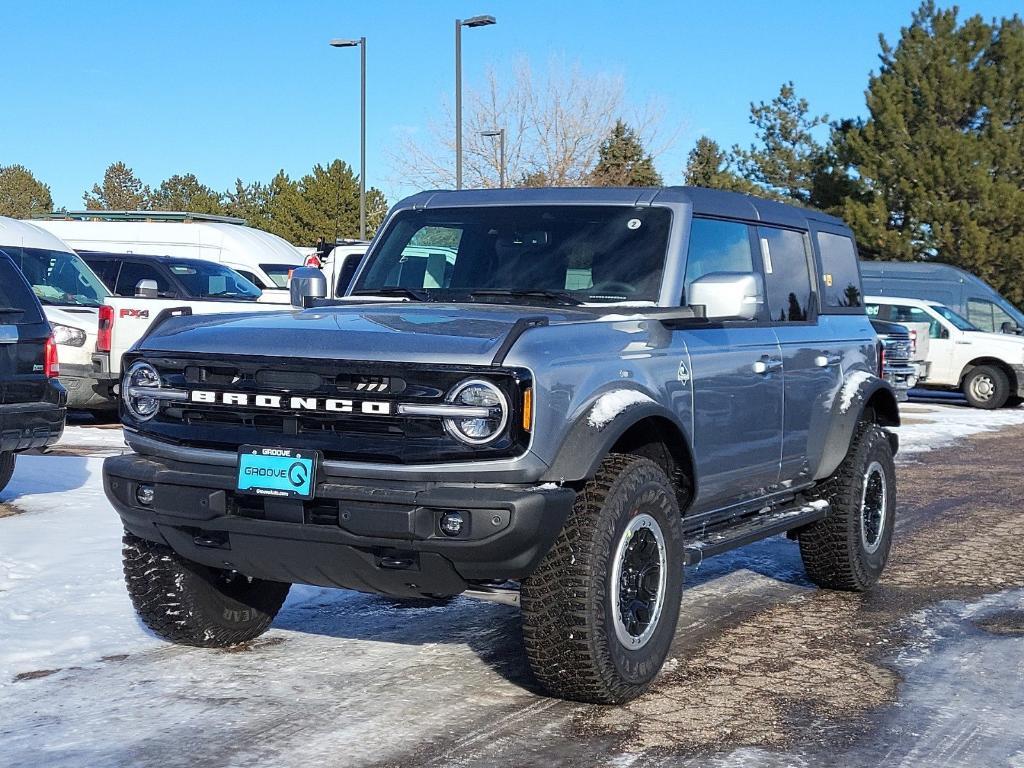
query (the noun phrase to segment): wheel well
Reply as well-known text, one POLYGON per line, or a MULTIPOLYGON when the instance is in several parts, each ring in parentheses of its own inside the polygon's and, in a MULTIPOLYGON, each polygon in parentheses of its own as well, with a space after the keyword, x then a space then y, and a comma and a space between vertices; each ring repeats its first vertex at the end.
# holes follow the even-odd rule
POLYGON ((617 440, 611 449, 611 453, 631 454, 651 459, 663 469, 676 486, 678 503, 681 511, 685 511, 693 497, 695 479, 693 462, 684 436, 677 426, 665 417, 651 416, 639 421, 627 429, 617 440))
POLYGON ((879 389, 871 395, 865 406, 865 414, 869 419, 882 426, 889 426, 896 427, 900 425, 900 419, 897 401, 892 393, 887 389, 879 389))
POLYGON ((1004 361, 997 358, 985 357, 980 357, 969 362, 964 368, 960 376, 959 385, 962 385, 965 379, 974 368, 984 365, 996 367, 1003 371, 1008 377, 1012 390, 1017 389, 1017 378, 1012 368, 1004 361))

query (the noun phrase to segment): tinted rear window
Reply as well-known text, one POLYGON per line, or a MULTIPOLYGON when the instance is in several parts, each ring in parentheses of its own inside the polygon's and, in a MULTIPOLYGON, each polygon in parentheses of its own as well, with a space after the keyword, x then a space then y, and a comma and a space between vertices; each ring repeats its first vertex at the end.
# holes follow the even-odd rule
POLYGON ((821 286, 822 310, 858 308, 863 306, 863 297, 857 263, 857 256, 853 241, 850 237, 820 232, 816 234, 822 265, 821 286))
POLYGON ((5 254, 0 256, 0 324, 33 324, 43 321, 38 302, 21 273, 11 260, 5 254))

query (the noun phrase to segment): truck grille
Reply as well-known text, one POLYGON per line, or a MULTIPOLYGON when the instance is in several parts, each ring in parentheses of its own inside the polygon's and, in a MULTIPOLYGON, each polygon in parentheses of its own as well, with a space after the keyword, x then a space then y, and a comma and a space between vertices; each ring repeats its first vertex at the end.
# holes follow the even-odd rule
POLYGON ((882 337, 886 353, 886 359, 891 362, 908 362, 912 360, 912 344, 909 334, 903 334, 893 333, 882 337))
POLYGON ((360 362, 303 361, 301 365, 235 357, 209 360, 146 356, 145 360, 157 368, 164 388, 214 394, 215 402, 167 401, 150 421, 134 423, 124 410, 121 417, 141 432, 182 445, 234 451, 244 444, 321 450, 327 459, 397 463, 425 463, 518 455, 526 449, 530 436, 513 417, 505 434, 485 446, 468 446, 448 434, 442 419, 399 415, 396 404, 436 405, 444 403, 446 394, 466 377, 486 378, 500 388, 513 406, 521 401, 523 390, 530 385, 528 372, 512 369, 477 370, 440 366, 432 368, 360 362), (224 404, 223 394, 245 395, 246 405, 224 404), (281 407, 257 407, 256 396, 275 398, 281 407), (346 403, 345 412, 323 410, 327 402, 346 403), (317 403, 317 408, 305 409, 294 398, 317 403))

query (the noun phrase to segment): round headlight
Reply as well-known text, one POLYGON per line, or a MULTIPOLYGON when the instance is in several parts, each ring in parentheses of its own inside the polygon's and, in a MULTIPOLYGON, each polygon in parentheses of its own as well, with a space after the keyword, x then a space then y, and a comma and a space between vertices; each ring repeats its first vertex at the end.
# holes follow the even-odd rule
POLYGON ((145 393, 149 389, 159 389, 161 385, 159 374, 155 368, 148 363, 139 361, 135 363, 129 368, 124 377, 122 387, 122 395, 126 408, 137 420, 144 421, 150 419, 157 413, 159 406, 158 399, 145 393))
POLYGON ((86 340, 86 334, 84 330, 66 325, 55 323, 51 325, 54 341, 57 344, 61 345, 79 347, 83 346, 86 340))
POLYGON ((489 442, 499 436, 507 424, 509 411, 507 399, 496 386, 486 381, 474 379, 461 382, 447 396, 447 402, 453 406, 474 410, 472 414, 448 417, 444 422, 447 431, 458 440, 471 445, 479 445, 489 442))

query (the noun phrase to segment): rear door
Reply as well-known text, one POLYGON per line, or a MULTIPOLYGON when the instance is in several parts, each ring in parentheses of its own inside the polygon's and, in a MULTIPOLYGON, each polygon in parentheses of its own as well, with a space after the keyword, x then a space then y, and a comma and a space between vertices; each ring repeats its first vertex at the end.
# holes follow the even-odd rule
POLYGON ((846 341, 835 338, 827 323, 819 323, 816 273, 809 234, 805 231, 760 225, 757 229, 759 250, 764 272, 769 315, 780 345, 784 376, 783 439, 780 480, 799 483, 808 480, 814 468, 809 460, 813 453, 810 438, 825 429, 831 403, 843 381, 842 363, 846 341))
POLYGON ((3 404, 44 401, 47 382, 45 370, 45 346, 51 330, 43 315, 41 307, 25 278, 11 259, 8 247, 0 247, 0 384, 3 404))
MULTIPOLYGON (((727 321, 683 332, 692 371, 680 371, 693 382, 693 445, 699 483, 695 509, 696 513, 726 507, 750 497, 754 489, 765 489, 778 482, 783 430, 783 372, 779 345, 766 315, 754 321, 727 321)), ((758 272, 754 265, 752 228, 743 222, 696 218, 691 223, 684 290, 688 290, 691 283, 704 275, 722 272, 758 272)))

